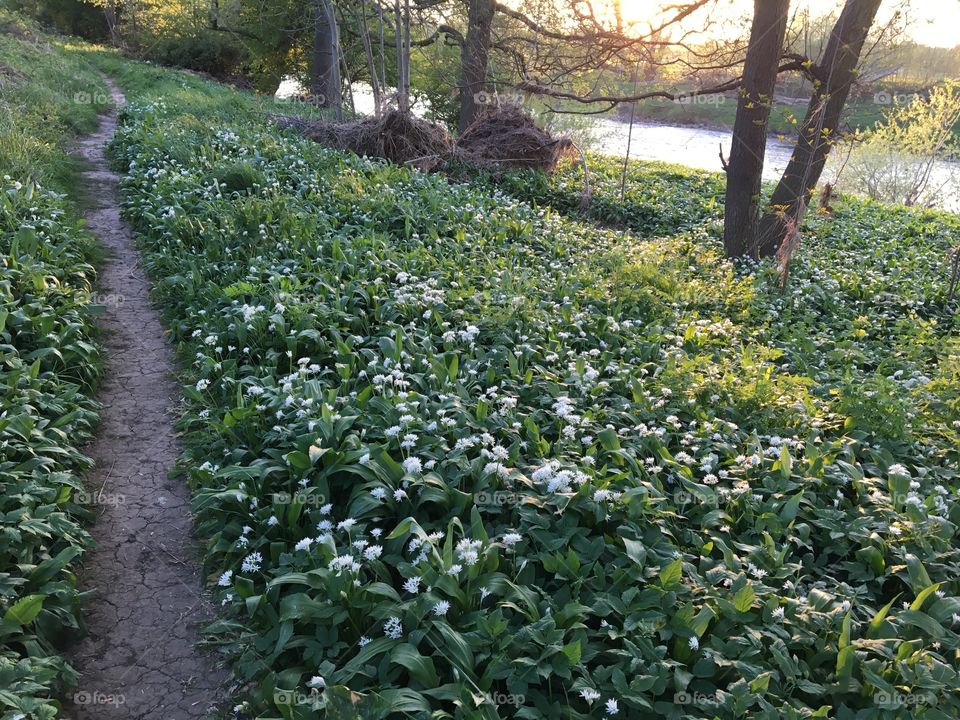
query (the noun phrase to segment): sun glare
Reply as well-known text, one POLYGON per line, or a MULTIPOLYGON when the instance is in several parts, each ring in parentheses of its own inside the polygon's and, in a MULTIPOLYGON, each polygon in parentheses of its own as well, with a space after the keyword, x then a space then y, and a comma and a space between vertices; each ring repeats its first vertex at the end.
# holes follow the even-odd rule
MULTIPOLYGON (((939 47, 953 47, 960 44, 956 31, 960 21, 960 2, 953 0, 913 0, 907 8, 909 23, 906 34, 913 40, 921 44, 939 47)), ((681 24, 680 32, 702 33, 706 37, 725 37, 748 30, 752 6, 751 0, 718 0, 701 11, 694 13, 681 24)), ((638 31, 645 31, 661 23, 675 12, 679 4, 676 0, 608 0, 608 12, 613 16, 618 9, 624 24, 635 26, 638 31)), ((814 16, 838 13, 844 4, 839 0, 802 0, 791 4, 794 12, 808 11, 814 16)), ((877 24, 887 22, 894 13, 901 10, 900 3, 886 2, 881 9, 877 24)))

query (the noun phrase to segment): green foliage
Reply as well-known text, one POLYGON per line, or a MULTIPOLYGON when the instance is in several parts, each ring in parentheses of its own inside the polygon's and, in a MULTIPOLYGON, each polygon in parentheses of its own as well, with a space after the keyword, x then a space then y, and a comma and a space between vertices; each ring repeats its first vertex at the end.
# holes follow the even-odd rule
POLYGON ((63 192, 76 186, 77 162, 67 155, 69 144, 78 133, 92 130, 96 124, 97 113, 106 107, 109 99, 99 74, 82 56, 66 52, 50 38, 39 34, 40 30, 19 16, 0 9, 0 176, 5 175, 25 181, 30 179, 63 192))
POLYGON ((97 94, 105 91, 97 73, 83 58, 68 53, 35 33, 37 29, 5 13, 0 19, 13 34, 0 35, 0 149, 0 487, 0 714, 5 718, 55 718, 59 712, 58 696, 76 680, 76 673, 58 656, 61 647, 82 628, 74 564, 91 541, 82 524, 92 516, 82 503, 82 476, 91 462, 79 449, 91 439, 97 416, 90 394, 100 375, 100 356, 92 336, 93 244, 77 218, 76 207, 36 181, 65 190, 76 181, 76 166, 65 154, 75 132, 89 129, 96 118, 97 94))
POLYGON ((209 74, 220 79, 241 74, 249 60, 249 52, 246 46, 238 42, 230 34, 207 31, 184 35, 173 35, 157 37, 144 51, 143 55, 145 59, 165 65, 184 67, 209 74))
POLYGON ((53 699, 77 676, 57 655, 60 647, 80 630, 79 598, 72 566, 90 540, 80 521, 92 518, 78 497, 84 489, 81 476, 91 465, 79 448, 91 439, 97 412, 88 395, 99 374, 99 353, 91 338, 92 320, 89 309, 94 271, 88 263, 90 240, 70 217, 59 197, 35 187, 7 181, 0 184, 0 307, 0 494, 0 677, 12 692, 0 701, 9 712, 21 712, 30 717, 55 717, 53 699))
POLYGON ((870 129, 858 131, 851 139, 849 151, 837 154, 844 158, 839 173, 838 186, 880 201, 910 205, 940 205, 947 197, 955 192, 960 175, 951 164, 941 163, 960 154, 960 139, 954 133, 954 128, 960 126, 960 83, 949 80, 932 88, 926 96, 914 95, 910 101, 893 105, 882 122, 878 122, 870 129))
MULTIPOLYGON (((720 216, 723 206, 723 185, 718 174, 655 162, 631 162, 628 167, 624 196, 621 200, 622 161, 599 155, 588 155, 587 159, 592 197, 586 211, 586 217, 608 225, 624 226, 643 236, 666 235, 698 227, 707 219, 720 216)), ((504 191, 534 202, 550 206, 563 213, 574 214, 581 212, 585 187, 582 168, 578 160, 564 163, 556 172, 549 175, 533 171, 513 171, 497 182, 504 191)))
POLYGON ((124 111, 114 150, 149 271, 188 369, 184 466, 192 479, 211 581, 224 613, 212 628, 242 684, 241 712, 252 717, 596 718, 615 700, 620 716, 898 718, 906 702, 913 717, 942 718, 960 713, 958 669, 957 433, 944 407, 955 394, 956 369, 940 353, 957 331, 938 269, 946 217, 854 203, 808 225, 787 292, 767 266, 741 270, 724 260, 714 224, 721 181, 713 175, 632 168, 629 199, 618 208, 615 168, 600 168, 595 219, 633 224, 637 233, 609 231, 563 218, 576 192, 564 179, 517 175, 506 186, 547 206, 331 151, 262 123, 255 106, 170 73, 128 65, 123 78, 134 104, 124 111), (876 425, 890 398, 854 399, 855 384, 879 377, 905 422, 876 425), (255 167, 258 181, 231 192, 209 180, 236 166, 255 167))
POLYGON ((458 126, 460 97, 458 92, 451 91, 451 78, 458 78, 460 71, 460 48, 442 43, 435 43, 430 46, 413 53, 411 59, 411 87, 415 100, 425 100, 428 109, 426 115, 430 119, 444 124, 454 132, 458 126))

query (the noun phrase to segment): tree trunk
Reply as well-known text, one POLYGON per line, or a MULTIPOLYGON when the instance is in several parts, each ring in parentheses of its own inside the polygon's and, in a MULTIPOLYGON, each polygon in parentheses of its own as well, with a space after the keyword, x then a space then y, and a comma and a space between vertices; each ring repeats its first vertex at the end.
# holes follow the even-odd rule
POLYGON ((339 116, 340 109, 341 87, 339 68, 338 31, 334 9, 328 0, 315 0, 314 41, 311 63, 309 91, 321 107, 336 108, 339 116))
POLYGON ((750 39, 744 64, 743 79, 737 109, 727 173, 724 222, 724 244, 728 257, 756 256, 761 184, 769 117, 773 103, 773 94, 788 20, 789 0, 754 0, 755 6, 750 39))
POLYGON ((116 4, 115 0, 108 0, 104 6, 104 14, 107 24, 111 42, 114 47, 122 47, 123 43, 119 28, 119 21, 116 4))
POLYGON ((401 7, 401 0, 395 0, 394 6, 397 68, 397 103, 399 111, 406 114, 410 111, 408 78, 409 60, 409 12, 405 13, 401 7))
POLYGON ((799 222, 802 209, 806 207, 820 177, 831 148, 835 141, 843 109, 856 76, 856 69, 865 40, 882 0, 847 0, 841 13, 832 30, 821 61, 814 70, 816 75, 811 100, 789 163, 770 199, 770 205, 760 224, 759 250, 762 257, 775 256, 792 226, 799 222))
POLYGON ((468 14, 468 29, 461 53, 461 69, 459 127, 461 133, 479 114, 481 105, 477 97, 485 88, 491 40, 492 22, 495 10, 493 0, 470 0, 468 14))
POLYGON ((360 0, 360 10, 359 8, 361 38, 370 78, 371 89, 374 101, 374 113, 376 117, 380 116, 382 105, 380 81, 379 80, 370 37, 367 19, 367 10, 365 0, 360 0))

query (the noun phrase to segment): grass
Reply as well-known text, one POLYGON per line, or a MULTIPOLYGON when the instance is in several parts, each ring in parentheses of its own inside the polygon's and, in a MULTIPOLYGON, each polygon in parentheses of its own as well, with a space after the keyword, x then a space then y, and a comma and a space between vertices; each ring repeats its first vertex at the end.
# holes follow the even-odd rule
POLYGON ((107 107, 109 97, 98 71, 79 54, 70 52, 70 46, 47 36, 19 16, 0 10, 0 51, 0 166, 7 175, 34 182, 61 192, 76 190, 79 161, 68 154, 69 144, 78 134, 91 131, 96 127, 97 115, 107 107))

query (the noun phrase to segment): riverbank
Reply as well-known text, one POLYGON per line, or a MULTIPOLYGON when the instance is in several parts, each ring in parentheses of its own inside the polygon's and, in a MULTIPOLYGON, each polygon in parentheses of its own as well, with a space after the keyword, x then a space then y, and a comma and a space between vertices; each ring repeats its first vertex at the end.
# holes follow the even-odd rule
MULTIPOLYGON (((707 95, 676 101, 654 99, 641 102, 636 104, 635 119, 646 122, 727 131, 733 127, 738 99, 733 95, 707 95)), ((888 100, 891 96, 884 92, 876 95, 849 99, 846 110, 846 126, 853 130, 867 130, 884 119, 884 111, 890 107, 888 100)), ((769 133, 773 136, 792 136, 806 113, 807 99, 781 97, 776 99, 770 116, 769 133)), ((629 106, 623 106, 619 113, 611 114, 608 118, 615 121, 629 122, 629 106)))

